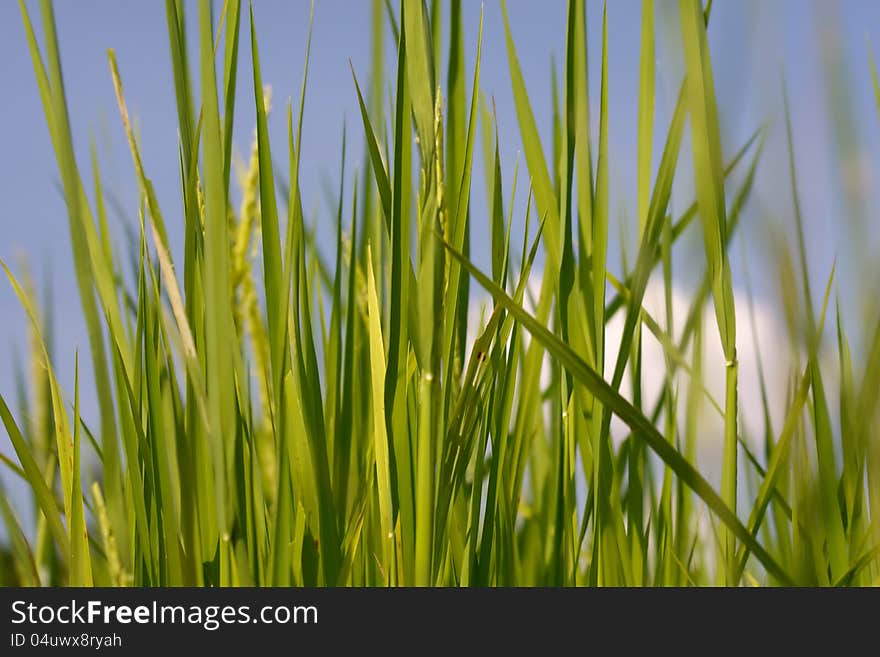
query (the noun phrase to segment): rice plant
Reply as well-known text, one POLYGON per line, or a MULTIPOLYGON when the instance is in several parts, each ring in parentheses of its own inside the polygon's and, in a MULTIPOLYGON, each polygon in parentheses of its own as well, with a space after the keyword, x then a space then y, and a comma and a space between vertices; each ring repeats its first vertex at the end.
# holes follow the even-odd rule
POLYGON ((875 585, 880 583, 880 324, 875 316, 858 329, 868 337, 853 360, 848 327, 835 306, 833 272, 818 282, 807 265, 793 154, 790 175, 797 243, 779 243, 780 278, 789 277, 792 370, 781 427, 771 423, 764 375, 744 382, 739 366, 737 325, 752 312, 735 292, 731 270, 742 210, 748 205, 768 130, 784 130, 793 152, 791 123, 758 125, 748 142, 723 150, 707 31, 712 3, 678 0, 685 71, 668 125, 655 114, 655 2, 642 1, 638 103, 637 252, 619 271, 609 269, 609 238, 620 226, 610 209, 607 24, 603 15, 602 41, 587 52, 585 0, 569 0, 552 144, 542 142, 503 0, 506 57, 525 160, 505 189, 497 127, 481 82, 482 17, 475 42, 466 42, 461 0, 372 0, 373 61, 353 64, 351 88, 361 112, 343 138, 335 200, 334 253, 328 259, 319 246, 300 176, 310 37, 298 100, 279 109, 261 73, 257 10, 236 0, 165 1, 169 41, 177 113, 180 198, 161 206, 142 158, 126 100, 125 73, 109 50, 107 74, 114 86, 140 196, 131 244, 119 246, 109 232, 98 158, 82 163, 75 155, 52 2, 41 0, 41 36, 21 0, 22 22, 66 201, 70 241, 89 346, 76 365, 93 371, 100 416, 91 424, 80 415, 81 389, 62 390, 52 366, 50 319, 26 273, 1 264, 30 321, 31 366, 18 412, 0 395, 0 417, 16 454, 2 465, 33 497, 36 531, 29 536, 5 491, 0 497, 8 537, 3 584, 102 586, 504 586, 875 585), (674 245, 692 234, 702 246, 701 273, 681 321, 672 322, 674 245), (257 121, 249 157, 239 172, 234 165, 232 136, 237 86, 252 88, 257 121), (707 431, 704 407, 720 419, 719 490, 695 452, 707 431), (763 395, 764 435, 745 436, 738 391, 759 385, 763 395), (587 54, 602 61, 597 140, 591 128, 587 54), (645 352, 650 344, 662 350, 659 391, 648 394, 645 352), (673 183, 692 179, 696 197, 682 213, 670 207, 673 183), (286 112, 287 143, 269 140, 268 112, 286 112), (705 385, 709 365, 724 368, 724 398, 716 400, 705 385), (666 307, 662 315, 648 309, 645 292, 658 281, 666 307), (723 363, 706 363, 704 344, 720 343, 723 363), (344 144, 363 139, 365 158, 353 163, 344 144), (183 261, 174 261, 168 235, 184 236, 183 261), (475 161, 482 158, 486 189, 472 189, 475 161), (397 53, 390 80, 383 77, 386 44, 397 53), (489 244, 470 239, 476 222, 488 227, 489 244), (252 71, 238 67, 239 49, 251 49, 252 71), (485 193, 487 214, 472 212, 471 199, 485 193), (187 33, 187 12, 198 11, 197 34, 187 33), (524 216, 514 216, 517 194, 529 198, 524 216), (820 348, 836 345, 833 373, 820 348), (94 189, 84 188, 82 167, 93 169, 94 189), (825 290, 821 307, 813 307, 813 286, 825 290), (654 134, 663 135, 663 151, 653 153, 654 134), (479 323, 471 311, 488 297, 479 323))

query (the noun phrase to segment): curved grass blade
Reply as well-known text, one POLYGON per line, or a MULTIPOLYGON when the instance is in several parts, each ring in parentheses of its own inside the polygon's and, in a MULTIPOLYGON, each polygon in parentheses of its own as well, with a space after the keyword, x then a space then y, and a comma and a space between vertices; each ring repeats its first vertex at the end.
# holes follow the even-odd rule
POLYGON ((552 333, 463 256, 441 237, 437 236, 449 251, 475 279, 529 331, 563 366, 603 404, 607 406, 669 466, 673 472, 695 492, 737 538, 747 545, 770 574, 784 584, 792 584, 792 579, 744 526, 719 495, 698 471, 658 432, 647 418, 604 381, 602 377, 556 336, 552 333))

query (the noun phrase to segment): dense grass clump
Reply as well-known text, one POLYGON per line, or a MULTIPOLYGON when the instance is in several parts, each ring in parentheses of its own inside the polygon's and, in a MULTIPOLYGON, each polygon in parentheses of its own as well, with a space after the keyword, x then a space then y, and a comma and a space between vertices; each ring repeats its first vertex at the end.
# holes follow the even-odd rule
POLYGON ((795 362, 782 425, 774 428, 764 397, 763 452, 754 453, 740 423, 737 320, 750 312, 735 297, 728 252, 753 185, 766 133, 762 127, 732 155, 723 152, 706 29, 711 11, 697 0, 680 0, 678 10, 686 69, 668 126, 655 120, 654 2, 642 1, 637 177, 638 251, 621 272, 608 271, 609 234, 619 229, 609 210, 607 29, 603 23, 598 141, 590 141, 585 0, 569 0, 560 98, 555 99, 552 158, 541 142, 502 0, 510 78, 527 168, 504 190, 497 132, 479 83, 482 23, 476 44, 463 42, 462 0, 373 1, 374 55, 369 83, 354 79, 366 156, 355 176, 342 147, 333 259, 324 259, 303 208, 299 174, 306 70, 297 106, 287 106, 287 143, 270 143, 267 126, 270 98, 261 76, 255 18, 238 0, 198 3, 198 35, 187 34, 185 15, 196 3, 165 1, 178 119, 181 198, 172 215, 162 209, 142 162, 113 51, 108 62, 141 193, 134 247, 120 250, 109 236, 98 162, 92 161, 95 189, 85 189, 72 141, 52 4, 42 0, 43 53, 23 1, 21 13, 66 201, 76 275, 90 342, 90 360, 101 417, 93 427, 79 417, 80 390, 61 391, 44 337, 48 328, 28 282, 2 265, 31 322, 33 350, 29 400, 16 415, 0 396, 0 415, 18 459, 3 464, 26 483, 38 514, 35 534, 27 537, 5 493, 0 500, 9 538, 7 581, 38 585, 720 585, 765 584, 867 585, 880 583, 880 325, 867 327, 863 361, 852 363, 846 325, 828 304, 834 281, 821 281, 825 302, 814 308, 792 163, 797 245, 785 252, 802 298, 791 301, 795 362), (671 321, 673 245, 687 234, 698 235, 705 267, 680 327, 671 321), (235 89, 252 85, 258 125, 247 169, 237 177, 231 160, 235 89), (722 418, 719 491, 695 456, 705 404, 722 418), (704 340, 721 344, 725 396, 717 402, 704 386, 704 340), (662 384, 656 396, 643 391, 646 343, 662 346, 662 384), (475 150, 483 151, 488 213, 470 211, 475 150), (673 214, 669 204, 676 177, 692 177, 697 196, 683 214, 673 214), (644 304, 649 281, 659 281, 666 301, 666 318, 652 315, 644 304), (383 80, 383 41, 391 35, 397 54, 393 80, 383 80), (478 329, 469 333, 469 311, 483 294, 491 298, 478 329), (833 377, 819 351, 823 340, 838 345, 833 377), (513 217, 517 182, 529 201, 525 217, 513 217), (184 235, 183 261, 174 262, 168 234, 184 235), (83 481, 84 458, 94 452, 100 477, 83 481), (474 222, 488 226, 489 244, 471 243, 474 222), (239 48, 251 48, 253 70, 238 70, 239 48), (465 71, 465 48, 476 51, 474 71, 465 71), (655 132, 665 135, 662 152, 652 153, 655 132), (198 38, 198 61, 189 61, 191 38, 198 38), (448 42, 437 27, 448 18, 448 42), (623 325, 612 341, 608 326, 623 325))

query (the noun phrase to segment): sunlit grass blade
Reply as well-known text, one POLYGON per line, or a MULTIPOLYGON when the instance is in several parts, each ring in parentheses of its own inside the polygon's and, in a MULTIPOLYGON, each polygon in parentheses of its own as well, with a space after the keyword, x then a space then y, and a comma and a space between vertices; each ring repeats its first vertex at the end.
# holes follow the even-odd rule
POLYGON ((368 263, 367 267, 369 322, 370 359, 372 377, 373 444, 375 452, 381 533, 380 537, 383 566, 389 580, 393 571, 394 545, 393 509, 391 503, 391 479, 389 446, 386 423, 384 392, 385 353, 381 329, 381 317, 378 304, 374 276, 368 263))

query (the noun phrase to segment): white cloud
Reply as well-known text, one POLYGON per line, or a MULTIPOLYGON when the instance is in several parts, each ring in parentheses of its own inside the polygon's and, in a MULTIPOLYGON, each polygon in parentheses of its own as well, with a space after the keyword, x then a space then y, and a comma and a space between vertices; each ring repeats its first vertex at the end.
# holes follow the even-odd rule
MULTIPOLYGON (((754 323, 749 319, 750 305, 746 295, 740 291, 734 293, 737 312, 738 397, 740 430, 750 438, 750 445, 757 455, 763 454, 764 413, 759 380, 759 353, 763 365, 769 412, 774 431, 778 433, 783 423, 795 362, 780 308, 764 300, 753 299, 754 323)), ((725 362, 716 326, 712 300, 708 298, 703 311, 703 386, 708 395, 723 409, 725 394, 725 362)), ((723 442, 723 419, 710 400, 704 396, 699 417, 697 445, 699 469, 717 487, 720 477, 721 449, 723 442)), ((653 407, 667 375, 667 365, 661 343, 643 326, 643 381, 642 396, 646 407, 653 407)), ((624 311, 616 314, 606 326, 605 379, 611 381, 624 323, 624 311)), ((672 291, 674 343, 678 343, 693 300, 693 293, 676 284, 672 291)), ((661 327, 666 327, 663 281, 653 277, 647 288, 643 305, 661 327)), ((489 297, 481 290, 473 289, 474 296, 469 313, 469 346, 489 314, 489 297)), ((680 369, 673 382, 677 386, 682 419, 690 382, 690 374, 680 369)), ((616 418, 612 421, 612 437, 619 442, 627 433, 626 426, 616 418)), ((632 399, 631 375, 627 369, 620 392, 628 399, 632 399)), ((533 273, 528 286, 536 298, 540 291, 541 273, 533 273)), ((550 372, 549 360, 545 359, 541 378, 542 386, 548 385, 550 372)), ((688 364, 693 363, 693 354, 690 346, 685 354, 688 364)))

